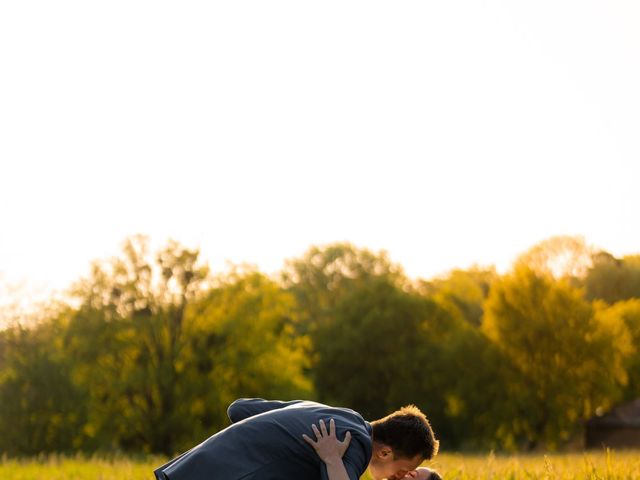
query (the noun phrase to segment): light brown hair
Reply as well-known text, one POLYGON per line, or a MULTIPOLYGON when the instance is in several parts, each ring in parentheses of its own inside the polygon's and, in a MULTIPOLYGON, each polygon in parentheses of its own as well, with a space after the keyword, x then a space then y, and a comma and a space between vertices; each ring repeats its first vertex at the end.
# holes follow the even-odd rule
POLYGON ((381 419, 371 422, 373 430, 373 440, 384 444, 392 448, 396 457, 413 458, 419 454, 424 460, 429 460, 437 454, 439 446, 439 442, 436 438, 429 422, 424 414, 414 405, 408 405, 381 419))

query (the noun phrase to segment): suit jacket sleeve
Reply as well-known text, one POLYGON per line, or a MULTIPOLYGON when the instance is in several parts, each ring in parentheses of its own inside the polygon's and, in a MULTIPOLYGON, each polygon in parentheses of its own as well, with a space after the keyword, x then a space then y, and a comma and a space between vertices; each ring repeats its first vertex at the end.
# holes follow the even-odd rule
POLYGON ((274 400, 270 401, 259 398, 242 398, 234 401, 227 409, 227 414, 232 424, 250 417, 269 411, 286 407, 290 405, 302 402, 301 400, 297 400, 286 402, 274 400))

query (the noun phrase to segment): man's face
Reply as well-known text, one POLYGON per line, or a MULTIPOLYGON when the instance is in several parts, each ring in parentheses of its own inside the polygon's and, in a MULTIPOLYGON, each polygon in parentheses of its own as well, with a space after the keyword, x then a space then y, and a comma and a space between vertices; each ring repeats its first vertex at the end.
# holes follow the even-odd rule
POLYGON ((372 459, 369 465, 369 472, 374 480, 381 480, 385 479, 390 480, 398 480, 404 477, 409 472, 416 469, 422 462, 421 456, 419 455, 412 459, 402 458, 395 458, 391 452, 390 454, 372 458, 372 459))

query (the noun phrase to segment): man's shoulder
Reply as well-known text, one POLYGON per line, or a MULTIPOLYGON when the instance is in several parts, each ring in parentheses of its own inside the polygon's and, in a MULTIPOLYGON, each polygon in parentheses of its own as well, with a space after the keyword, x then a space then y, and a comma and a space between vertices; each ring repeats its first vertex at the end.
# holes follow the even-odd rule
POLYGON ((330 405, 311 400, 292 400, 288 401, 257 399, 238 399, 229 406, 228 414, 233 423, 245 420, 251 424, 258 423, 284 422, 290 429, 297 424, 297 428, 303 428, 299 420, 304 420, 304 427, 308 427, 322 419, 327 421, 332 418, 336 421, 338 426, 347 429, 357 431, 364 435, 371 435, 370 426, 357 411, 346 407, 330 405))
POLYGON ((314 401, 306 400, 299 400, 294 403, 293 402, 284 409, 288 411, 302 410, 313 411, 320 415, 329 415, 333 414, 350 418, 357 419, 361 423, 366 423, 361 415, 356 411, 348 407, 334 406, 314 401))

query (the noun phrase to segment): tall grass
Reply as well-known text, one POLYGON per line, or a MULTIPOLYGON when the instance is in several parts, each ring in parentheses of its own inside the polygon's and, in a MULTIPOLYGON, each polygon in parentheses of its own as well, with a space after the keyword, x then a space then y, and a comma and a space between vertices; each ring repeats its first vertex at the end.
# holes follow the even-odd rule
POLYGON ((9 459, 4 456, 0 462, 0 479, 23 480, 130 480, 154 479, 152 472, 154 467, 161 464, 165 459, 151 457, 147 458, 128 457, 123 455, 104 457, 95 456, 89 457, 82 455, 71 456, 53 455, 41 455, 36 457, 21 459, 9 459))
POLYGON ((446 480, 487 480, 494 479, 523 480, 527 479, 562 480, 624 480, 640 479, 640 451, 616 451, 608 451, 562 454, 506 455, 472 455, 450 454, 438 455, 434 461, 425 465, 438 470, 446 480))
MULTIPOLYGON (((527 480, 531 479, 556 480, 640 480, 640 451, 602 451, 585 453, 534 455, 480 455, 442 454, 426 465, 439 471, 446 480, 527 480)), ((0 459, 0 479, 7 480, 153 480, 153 468, 163 463, 165 459, 156 457, 148 458, 137 458, 121 456, 107 458, 99 457, 45 455, 27 459, 0 459)), ((366 474, 363 479, 371 480, 366 474)))

